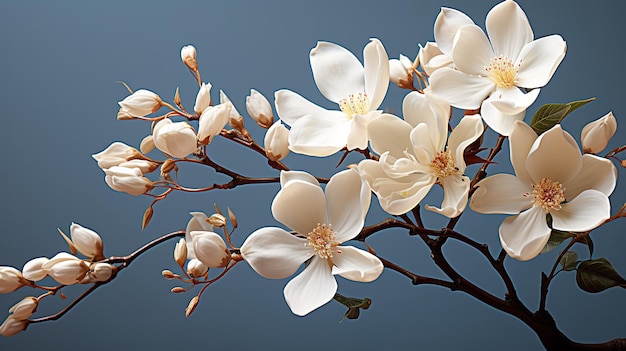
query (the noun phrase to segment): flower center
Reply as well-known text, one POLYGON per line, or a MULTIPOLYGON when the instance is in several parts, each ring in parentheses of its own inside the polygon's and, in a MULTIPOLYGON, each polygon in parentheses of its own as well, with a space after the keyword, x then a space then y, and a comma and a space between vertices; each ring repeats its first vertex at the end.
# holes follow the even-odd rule
POLYGON ((316 227, 308 234, 308 243, 306 243, 306 247, 311 247, 314 251, 316 255, 323 259, 327 259, 333 257, 333 248, 339 245, 339 243, 335 241, 336 236, 333 230, 331 225, 321 224, 318 223, 316 227))
POLYGON ((561 210, 561 203, 565 201, 564 190, 563 186, 559 183, 546 178, 543 178, 539 183, 532 186, 533 189, 531 194, 526 194, 533 197, 533 205, 542 207, 547 214, 552 209, 557 210, 561 210))
POLYGON ((369 111, 370 103, 369 99, 365 93, 358 93, 356 94, 349 94, 348 98, 342 99, 339 103, 340 108, 342 112, 343 112, 351 118, 355 115, 366 115, 369 111))
POLYGON ((455 165, 455 160, 453 156, 450 151, 439 151, 435 157, 430 163, 430 167, 434 174, 440 178, 444 178, 450 175, 459 171, 459 170, 455 165))
POLYGON ((496 57, 491 58, 489 66, 484 69, 489 73, 489 77, 499 88, 506 88, 516 86, 515 82, 517 74, 519 70, 519 63, 516 68, 512 60, 507 57, 501 55, 496 57))

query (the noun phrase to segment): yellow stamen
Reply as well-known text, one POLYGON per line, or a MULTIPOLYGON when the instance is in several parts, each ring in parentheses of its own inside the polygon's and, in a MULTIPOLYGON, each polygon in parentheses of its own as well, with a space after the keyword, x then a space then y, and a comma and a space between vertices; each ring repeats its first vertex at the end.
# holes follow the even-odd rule
POLYGON ((533 190, 531 194, 526 194, 526 196, 533 196, 533 205, 542 207, 547 214, 552 210, 561 210, 561 203, 565 202, 564 189, 561 183, 544 178, 537 184, 532 185, 533 190))
POLYGON ((355 115, 364 115, 368 113, 370 105, 369 99, 365 93, 358 93, 356 94, 349 94, 348 98, 342 99, 339 103, 340 108, 342 112, 343 112, 351 118, 355 115))
POLYGON ((336 240, 336 234, 333 230, 331 225, 321 224, 318 223, 314 229, 307 235, 308 242, 305 246, 311 247, 314 251, 316 255, 323 259, 330 259, 333 255, 334 248, 340 244, 336 240))
POLYGON ((491 58, 489 66, 484 69, 489 73, 489 77, 499 88, 506 88, 516 86, 516 77, 518 73, 519 69, 519 63, 517 67, 516 67, 511 59, 502 55, 495 57, 491 58))

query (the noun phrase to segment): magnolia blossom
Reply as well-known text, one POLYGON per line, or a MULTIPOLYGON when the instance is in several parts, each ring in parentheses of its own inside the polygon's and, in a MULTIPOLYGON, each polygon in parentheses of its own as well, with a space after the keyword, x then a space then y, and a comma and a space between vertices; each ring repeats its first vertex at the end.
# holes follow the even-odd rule
POLYGON ((141 89, 136 91, 118 103, 124 111, 133 116, 144 116, 156 112, 161 107, 163 103, 160 97, 152 91, 141 89))
POLYGON ((191 125, 186 122, 174 122, 168 118, 164 118, 155 125, 153 130, 154 144, 159 150, 176 158, 183 158, 197 150, 197 146, 196 135, 191 125))
POLYGON ((217 234, 213 232, 203 231, 193 231, 189 234, 191 235, 194 249, 194 254, 199 261, 209 268, 216 268, 225 267, 229 262, 231 257, 230 252, 227 248, 223 239, 217 234))
POLYGON ((14 305, 9 309, 9 313, 12 313, 12 317, 18 320, 23 320, 27 319, 35 312, 38 305, 39 300, 32 296, 25 297, 19 302, 14 305))
POLYGON ((268 129, 264 138, 264 143, 266 155, 269 159, 273 161, 277 161, 281 160, 286 157, 289 152, 289 144, 288 139, 289 135, 289 131, 280 121, 277 121, 268 129))
POLYGON ((338 104, 341 111, 327 110, 310 102, 294 92, 287 90, 280 90, 275 93, 275 106, 280 119, 291 127, 289 135, 289 146, 292 151, 303 154, 315 156, 327 156, 335 153, 344 147, 351 149, 365 149, 368 143, 367 126, 369 121, 379 116, 382 112, 377 110, 385 97, 389 83, 389 63, 387 54, 381 42, 377 39, 372 39, 363 50, 364 62, 363 66, 353 54, 341 46, 327 42, 320 42, 310 51, 310 62, 316 84, 321 93, 329 100, 338 104))
POLYGON ((8 337, 8 336, 12 336, 17 334, 25 330, 30 322, 26 319, 22 320, 18 319, 11 315, 0 325, 0 335, 8 337))
POLYGON ((449 105, 434 96, 412 92, 405 97, 403 104, 404 121, 392 115, 384 115, 371 123, 370 137, 373 150, 381 155, 379 161, 365 160, 359 163, 358 168, 359 172, 376 194, 383 210, 395 215, 406 213, 416 206, 426 195, 434 184, 440 184, 445 192, 441 209, 426 205, 426 209, 437 212, 448 217, 457 217, 467 205, 470 182, 469 178, 463 174, 466 166, 463 156, 465 148, 477 139, 483 131, 480 115, 464 116, 448 138, 448 125, 449 105))
POLYGON ((602 151, 607 145, 609 141, 615 133, 617 128, 617 122, 611 111, 608 114, 586 125, 581 132, 581 140, 583 149, 585 153, 593 153, 595 154, 602 151))
POLYGON ((127 193, 133 195, 140 195, 149 192, 154 186, 152 182, 148 178, 144 177, 142 171, 138 168, 130 168, 118 166, 115 166, 105 170, 105 182, 114 190, 127 193))
POLYGON ((42 269, 46 271, 47 274, 61 284, 66 285, 71 285, 80 282, 86 275, 89 271, 89 267, 86 262, 70 254, 63 252, 56 255, 47 262, 42 265, 42 269))
POLYGON ((24 264, 22 270, 22 274, 25 279, 32 281, 38 281, 43 279, 47 276, 47 272, 42 269, 42 265, 50 260, 46 257, 39 257, 30 260, 24 264))
POLYGON ((364 282, 374 281, 381 273, 384 268, 380 260, 370 253, 350 246, 341 246, 342 243, 351 239, 358 235, 363 227, 366 213, 369 207, 371 195, 368 185, 361 181, 357 172, 351 169, 336 174, 330 179, 324 192, 315 178, 307 173, 294 171, 283 171, 280 178, 281 187, 272 204, 272 212, 275 218, 294 232, 289 232, 281 228, 267 227, 257 230, 246 239, 241 248, 242 256, 256 272, 266 278, 279 279, 292 276, 305 261, 310 261, 302 272, 288 283, 284 289, 284 296, 293 313, 297 315, 305 315, 331 300, 337 290, 337 283, 333 275, 338 274, 347 279, 364 282))
POLYGON ((199 260, 195 258, 193 258, 188 261, 187 266, 187 273, 191 276, 196 278, 200 277, 204 275, 208 272, 208 267, 205 265, 199 260))
POLYGON ((218 135, 229 121, 230 115, 231 103, 223 103, 216 106, 209 107, 204 110, 200 116, 199 121, 198 133, 197 138, 201 145, 208 145, 212 140, 214 136, 218 135))
POLYGON ((187 224, 186 228, 185 239, 186 244, 187 248, 187 257, 190 259, 195 259, 196 257, 194 249, 192 232, 199 232, 203 231, 208 232, 213 232, 214 230, 213 226, 210 224, 209 217, 205 213, 201 212, 189 212, 192 217, 187 224))
POLYGON ((574 139, 558 125, 539 136, 525 123, 518 121, 514 126, 510 136, 510 158, 516 175, 499 174, 488 177, 476 184, 478 188, 471 199, 470 206, 475 212, 488 213, 515 214, 503 221, 499 228, 500 240, 503 247, 510 256, 520 260, 530 260, 539 254, 548 240, 552 230, 548 225, 546 216, 550 215, 552 219, 552 228, 563 231, 582 232, 593 229, 610 217, 610 203, 608 197, 615 188, 617 173, 611 161, 588 154, 582 155, 574 139))
POLYGON ((0 266, 0 293, 9 293, 14 291, 24 286, 25 282, 21 272, 14 267, 6 266, 0 266))
POLYGON ((70 227, 70 234, 72 243, 77 250, 86 257, 91 259, 100 260, 104 259, 103 250, 103 245, 101 237, 97 233, 92 230, 75 223, 72 223, 70 227))
POLYGON ((196 59, 197 54, 196 49, 193 45, 187 45, 181 48, 181 59, 186 66, 190 69, 193 70, 197 70, 198 65, 196 59))
MULTIPOLYGON (((491 128, 502 135, 509 135, 514 122, 523 119, 527 107, 534 102, 539 93, 539 88, 548 83, 556 69, 564 57, 566 49, 565 41, 557 34, 533 40, 533 33, 525 13, 514 1, 507 0, 493 7, 486 17, 486 26, 489 37, 475 24, 466 24, 457 29, 452 46, 451 53, 455 68, 441 68, 434 72, 430 80, 432 91, 448 101, 454 107, 471 110, 481 108, 482 117, 491 128), (534 89, 526 94, 520 88, 534 89)), ((438 41, 439 46, 445 53, 442 43, 438 41)), ((453 29, 447 33, 452 35, 453 29)))
POLYGON ((109 280, 112 276, 116 269, 113 265, 105 263, 97 262, 91 264, 87 273, 83 279, 78 283, 85 284, 99 282, 103 282, 109 280))
POLYGON ((400 54, 398 59, 390 59, 389 62, 390 80, 401 88, 410 89, 413 87, 413 73, 414 69, 413 65, 413 61, 404 55, 400 54))
POLYGON ((244 127, 244 123, 243 118, 232 103, 226 94, 220 89, 220 104, 227 104, 230 106, 229 125, 237 130, 241 131, 244 127))
POLYGON ((271 106, 269 102, 262 94, 255 90, 251 89, 250 95, 246 97, 246 107, 249 115, 262 127, 267 129, 273 124, 274 118, 271 106))
POLYGON ((175 245, 174 254, 174 258, 177 263, 180 267, 183 267, 187 259, 187 246, 186 242, 184 238, 181 238, 177 244, 175 245))
POLYGON ((98 165, 101 169, 104 169, 119 165, 135 157, 139 153, 136 149, 121 142, 114 142, 104 150, 96 154, 93 154, 92 157, 97 161, 98 165))
POLYGON ((209 83, 202 83, 202 84, 197 94, 195 103, 194 107, 194 111, 199 115, 207 108, 211 105, 211 99, 210 92, 212 85, 209 83))

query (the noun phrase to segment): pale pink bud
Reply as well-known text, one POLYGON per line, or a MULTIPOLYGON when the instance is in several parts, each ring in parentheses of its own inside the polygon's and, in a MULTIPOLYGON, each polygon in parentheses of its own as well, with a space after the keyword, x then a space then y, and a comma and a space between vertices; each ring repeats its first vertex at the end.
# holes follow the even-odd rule
POLYGON ((266 155, 271 161, 277 161, 281 160, 286 157, 289 152, 288 143, 288 139, 289 131, 278 119, 267 131, 264 139, 264 143, 266 155))
POLYGON ((201 144, 206 145, 212 141, 213 137, 219 134, 228 122, 229 120, 231 104, 227 103, 225 104, 220 104, 216 106, 207 108, 202 113, 199 119, 198 135, 198 139, 201 144))
POLYGON ((186 242, 184 238, 181 238, 177 244, 175 245, 174 254, 174 258, 177 263, 180 267, 183 267, 187 259, 187 246, 186 242))
POLYGON ((15 335, 25 330, 29 324, 29 320, 20 320, 10 315, 0 326, 0 334, 7 337, 15 335))
POLYGON ((26 263, 23 267, 22 272, 23 277, 28 280, 33 281, 38 281, 43 279, 47 276, 47 272, 42 269, 42 265, 50 260, 46 257, 40 257, 31 260, 26 263))
POLYGON ((154 186, 148 178, 145 178, 139 168, 129 168, 117 166, 105 169, 105 182, 114 190, 127 193, 133 195, 140 195, 149 192, 154 186))
POLYGON ((22 287, 25 282, 23 277, 20 271, 13 267, 7 266, 0 266, 0 293, 9 293, 14 291, 22 287))
POLYGON ((607 145, 612 136, 615 134, 617 127, 617 122, 611 111, 608 114, 588 124, 582 129, 581 136, 581 140, 584 152, 587 153, 591 153, 595 154, 601 152, 607 145))
POLYGON ((187 264, 187 273, 191 276, 197 278, 204 276, 208 271, 208 267, 202 263, 202 262, 197 259, 193 258, 195 259, 190 259, 187 264))
POLYGON ((194 250, 197 258, 199 260, 205 265, 210 268, 214 268, 225 267, 230 260, 230 251, 228 250, 224 241, 220 236, 212 232, 192 232, 194 250))
POLYGON ((9 309, 9 313, 12 313, 12 317, 18 320, 23 320, 27 319, 35 312, 38 305, 38 299, 31 296, 26 296, 21 301, 14 305, 9 309))
POLYGON ((435 42, 427 42, 426 46, 422 47, 420 45, 420 50, 418 55, 420 63, 423 69, 428 75, 432 75, 432 73, 438 69, 445 67, 451 67, 453 64, 452 58, 450 56, 443 54, 435 42))
POLYGON ((188 46, 184 46, 181 50, 181 59, 186 66, 190 69, 195 71, 196 70, 197 70, 198 65, 196 59, 197 51, 196 53, 196 48, 192 45, 186 45, 188 46))
POLYGON ((61 252, 41 266, 51 277, 61 284, 66 285, 70 285, 75 284, 81 281, 89 271, 89 267, 85 262, 70 254, 63 252, 61 252))
POLYGON ((77 250, 86 257, 91 259, 100 260, 104 259, 103 250, 103 245, 101 237, 97 233, 92 230, 75 223, 72 223, 70 227, 70 232, 71 240, 77 250))
POLYGON ((207 108, 211 105, 211 99, 210 92, 212 85, 209 83, 203 83, 199 90, 197 94, 195 103, 194 107, 194 111, 199 115, 207 108))
POLYGON ((157 123, 154 127, 153 131, 154 143, 159 150, 176 158, 182 158, 197 151, 197 146, 196 135, 191 125, 186 122, 172 122, 169 118, 165 118, 157 123))
POLYGON ((156 112, 162 105, 162 101, 160 97, 153 92, 143 89, 141 89, 136 91, 118 103, 119 105, 131 115, 136 116, 145 116, 152 113, 156 112))
POLYGON ((271 106, 268 100, 261 94, 252 88, 250 95, 246 97, 246 107, 249 114, 260 126, 267 129, 274 123, 274 118, 271 106))
POLYGON ((400 87, 406 89, 411 89, 413 86, 413 62, 406 56, 401 54, 398 59, 389 59, 390 79, 391 81, 400 87))
POLYGON ((99 153, 91 155, 98 162, 98 166, 102 169, 104 169, 119 165, 120 163, 125 162, 133 157, 138 151, 134 148, 127 145, 121 142, 114 142, 104 150, 99 153))

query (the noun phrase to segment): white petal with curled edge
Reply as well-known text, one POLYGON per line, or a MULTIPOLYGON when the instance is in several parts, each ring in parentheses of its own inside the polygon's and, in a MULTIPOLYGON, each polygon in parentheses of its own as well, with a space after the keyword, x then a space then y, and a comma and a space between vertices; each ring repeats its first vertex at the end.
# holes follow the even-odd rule
POLYGON ((468 24, 474 24, 472 19, 462 12, 455 9, 442 7, 441 10, 436 19, 434 27, 434 37, 437 44, 442 53, 446 54, 448 56, 452 56, 452 47, 455 36, 459 28, 468 24))
POLYGON ((273 279, 280 279, 288 277, 294 274, 305 261, 314 255, 313 250, 306 246, 307 240, 293 235, 280 228, 272 227, 267 227, 256 230, 245 241, 241 247, 241 254, 244 259, 257 273, 266 278, 273 279))
POLYGON ((509 88, 498 88, 487 100, 489 101, 504 114, 511 115, 519 114, 521 112, 525 112, 528 107, 534 103, 539 94, 540 89, 534 89, 527 93, 523 93, 518 87, 511 87, 509 88))
POLYGON ((465 170, 466 166, 464 159, 464 152, 466 148, 482 135, 484 129, 480 115, 465 115, 450 134, 448 141, 448 150, 454 153, 455 161, 457 167, 462 174, 465 170))
POLYGON ((542 87, 548 83, 564 57, 566 52, 566 42, 558 35, 552 35, 535 40, 528 44, 523 48, 518 60, 520 65, 517 77, 517 85, 521 87, 530 88, 542 87))
POLYGON ((569 202, 561 204, 561 210, 551 210, 553 221, 553 228, 566 231, 584 232, 595 228, 610 217, 610 203, 608 197, 600 191, 594 190, 585 190, 569 202))
POLYGON ((363 53, 364 57, 364 73, 365 91, 370 101, 370 110, 374 110, 378 108, 382 102, 387 92, 389 84, 389 60, 388 55, 382 43, 377 38, 372 38, 369 43, 365 46, 363 53))
POLYGON ((474 192, 470 201, 470 208, 474 211, 479 213, 490 214, 498 213, 503 214, 517 214, 531 207, 532 205, 532 198, 523 195, 532 192, 532 187, 528 184, 519 181, 518 177, 508 174, 496 174, 482 180, 476 184, 477 190, 474 192))
POLYGON ((328 42, 318 42, 316 47, 310 51, 310 62, 315 82, 319 90, 327 99, 336 103, 354 93, 360 93, 365 92, 364 71, 363 65, 359 61, 350 51, 336 44, 328 42))
POLYGON ((453 106, 462 109, 478 109, 485 98, 496 88, 496 84, 490 80, 486 78, 478 76, 472 76, 459 71, 448 68, 441 68, 434 72, 430 79, 430 87, 432 92, 447 101, 453 106))
POLYGON ((292 181, 303 181, 319 187, 321 185, 316 178, 310 174, 306 172, 302 171, 281 171, 280 176, 280 181, 281 189, 288 185, 292 181))
POLYGON ((331 260, 333 264, 332 270, 332 274, 341 276, 354 281, 365 282, 370 282, 378 278, 384 269, 382 262, 377 257, 370 253, 360 249, 350 246, 337 246, 331 260))
POLYGON ((499 231, 501 243, 505 251, 512 257, 522 261, 529 260, 537 256, 541 251, 549 239, 551 231, 547 224, 545 211, 539 206, 534 206, 518 215, 506 218, 500 225, 499 231))
POLYGON ((473 24, 462 26, 455 36, 452 53, 452 58, 457 69, 467 74, 481 76, 485 77, 489 74, 486 70, 490 63, 491 58, 495 56, 488 39, 480 27, 473 24))
POLYGON ((304 181, 293 180, 280 190, 272 202, 272 211, 274 218, 296 232, 302 235, 306 235, 314 229, 319 224, 326 224, 326 202, 324 194, 320 187, 304 181))
POLYGON ((331 273, 331 270, 327 260, 314 256, 309 265, 297 276, 290 281, 284 288, 284 296, 293 313, 300 316, 303 316, 320 307, 330 301, 337 291, 337 283, 334 277, 331 273))
POLYGON ((486 20, 486 27, 496 55, 503 55, 513 60, 517 58, 520 52, 525 45, 533 40, 534 36, 526 15, 519 5, 513 1, 503 1, 491 9, 487 15, 486 20))
POLYGON ((213 232, 213 227, 208 221, 208 216, 202 212, 190 212, 192 219, 190 219, 186 227, 185 233, 185 238, 187 249, 187 257, 190 259, 196 258, 193 247, 193 239, 191 235, 192 231, 204 231, 213 232))
POLYGON ((284 89, 276 91, 274 95, 275 99, 275 105, 277 113, 282 121, 291 126, 299 119, 304 116, 311 115, 322 114, 326 112, 327 110, 309 101, 295 92, 284 89))
POLYGON ((580 170, 582 166, 582 155, 574 138, 557 124, 549 130, 543 133, 534 143, 529 152, 526 162, 526 169, 536 185, 544 178, 563 184, 566 183, 576 175, 580 170))
POLYGON ((441 182, 444 189, 444 198, 440 209, 426 204, 425 209, 435 212, 450 218, 454 218, 463 212, 468 202, 468 195, 470 187, 470 179, 466 176, 451 175, 439 180, 441 182))
POLYGON ((390 114, 382 114, 380 117, 370 122, 368 129, 368 134, 372 150, 381 155, 386 152, 388 152, 395 157, 403 157, 406 150, 413 148, 409 136, 412 128, 410 124, 399 118, 390 114))
POLYGON ((513 124, 509 138, 510 146, 510 157, 512 165, 518 178, 522 182, 528 184, 533 183, 526 168, 526 162, 529 152, 538 136, 532 128, 522 121, 515 121, 513 124))
POLYGON ((481 109, 482 118, 489 127, 496 132, 504 136, 509 136, 516 121, 523 121, 525 114, 525 110, 517 114, 509 115, 504 113, 496 107, 494 105, 491 97, 483 102, 481 109))
POLYGON ((580 172, 564 186, 565 198, 572 199, 585 190, 590 189, 594 189, 600 191, 608 196, 612 193, 616 185, 617 177, 617 170, 613 163, 608 159, 588 154, 582 155, 583 163, 580 172))
POLYGON ((312 115, 308 115, 295 122, 290 130, 288 140, 290 150, 296 153, 312 156, 316 156, 320 157, 332 155, 342 148, 346 146, 348 137, 351 131, 352 121, 343 113, 339 111, 326 111, 322 114, 312 115))
POLYGON ((336 240, 341 243, 351 239, 358 235, 364 224, 365 214, 370 204, 370 197, 363 197, 363 186, 369 192, 369 186, 363 184, 358 172, 356 170, 348 169, 332 176, 325 189, 327 218, 333 229, 336 233, 336 240))

